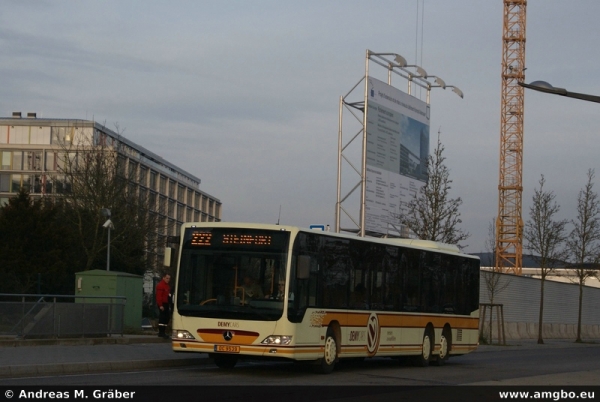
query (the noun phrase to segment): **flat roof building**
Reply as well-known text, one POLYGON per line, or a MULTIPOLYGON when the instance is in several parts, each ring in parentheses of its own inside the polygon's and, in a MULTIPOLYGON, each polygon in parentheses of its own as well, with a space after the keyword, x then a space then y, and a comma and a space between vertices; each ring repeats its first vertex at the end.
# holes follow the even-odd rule
MULTIPOLYGON (((59 156, 65 152, 65 143, 74 144, 76 136, 86 137, 88 143, 96 145, 99 138, 115 150, 124 166, 133 185, 129 188, 148 199, 150 213, 157 214, 158 229, 156 235, 158 245, 166 245, 168 236, 178 236, 181 225, 187 221, 206 222, 221 221, 221 204, 220 200, 200 190, 200 179, 134 142, 94 121, 75 119, 60 119, 38 118, 36 113, 28 113, 24 117, 21 112, 14 112, 12 117, 0 118, 0 205, 4 204, 22 188, 26 189, 33 198, 42 197, 59 197, 69 190, 69 184, 61 170, 64 159, 59 156)), ((163 251, 159 249, 155 252, 153 268, 161 268, 163 251)))

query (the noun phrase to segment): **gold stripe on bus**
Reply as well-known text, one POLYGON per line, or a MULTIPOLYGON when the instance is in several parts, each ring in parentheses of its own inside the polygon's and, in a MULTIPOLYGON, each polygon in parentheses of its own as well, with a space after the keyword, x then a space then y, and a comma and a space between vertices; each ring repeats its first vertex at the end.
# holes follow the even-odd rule
MULTIPOLYGON (((319 354, 323 352, 323 347, 308 347, 298 348, 294 347, 286 348, 273 348, 266 346, 241 346, 240 352, 252 354, 259 356, 264 355, 275 356, 279 355, 289 357, 311 354, 319 354), (276 353, 269 353, 270 350, 276 350, 276 353)), ((421 351, 421 345, 386 345, 378 349, 377 355, 381 355, 389 353, 417 353, 421 351)), ((189 342, 184 343, 185 347, 177 345, 184 342, 174 342, 174 349, 180 351, 185 351, 191 349, 211 354, 214 350, 214 344, 201 344, 189 342)), ((346 354, 366 353, 366 347, 341 347, 341 355, 346 354)), ((478 345, 453 345, 451 353, 472 351, 476 349, 478 345)), ((440 347, 436 347, 437 352, 440 347)))
MULTIPOLYGON (((203 341, 211 343, 223 343, 224 339, 222 334, 208 333, 197 333, 202 339, 203 341)), ((258 336, 243 335, 234 335, 233 342, 237 343, 235 344, 249 345, 255 342, 258 336)))
POLYGON ((367 326, 370 313, 364 314, 366 313, 348 313, 347 316, 346 325, 349 326, 361 327, 365 327, 367 326))
POLYGON ((366 353, 367 349, 366 346, 359 346, 361 347, 354 346, 348 347, 343 346, 339 349, 341 349, 341 354, 348 353, 352 353, 361 352, 366 353))
MULTIPOLYGON (((478 318, 472 317, 434 316, 404 314, 400 313, 396 314, 384 313, 377 313, 380 327, 413 328, 424 328, 430 321, 436 327, 442 328, 447 322, 453 329, 479 329, 478 318)), ((366 327, 371 312, 349 312, 327 311, 322 322, 322 326, 326 327, 333 321, 337 321, 341 326, 366 327)))
MULTIPOLYGON (((240 346, 240 352, 251 352, 261 354, 269 354, 268 352, 273 349, 277 350, 277 354, 293 355, 294 354, 303 354, 318 353, 323 351, 323 347, 319 346, 301 347, 290 347, 286 348, 278 347, 271 347, 267 345, 258 345, 252 346, 235 344, 234 346, 240 346)), ((215 344, 207 343, 173 341, 173 347, 175 350, 184 351, 190 349, 204 350, 210 353, 214 351, 215 344), (186 345, 183 348, 180 344, 186 345)), ((220 342, 217 342, 218 345, 224 345, 220 342)))

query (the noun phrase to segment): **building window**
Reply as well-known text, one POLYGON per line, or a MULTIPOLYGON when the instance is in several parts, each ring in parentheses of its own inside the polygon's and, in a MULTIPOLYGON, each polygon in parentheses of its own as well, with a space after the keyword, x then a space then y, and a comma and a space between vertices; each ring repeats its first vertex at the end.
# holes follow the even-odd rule
POLYGON ((23 168, 23 152, 21 151, 13 151, 12 166, 12 170, 22 170, 23 168))
POLYGON ((137 178, 137 170, 138 164, 135 162, 131 160, 129 160, 129 163, 128 176, 130 180, 136 180, 137 178))
POLYGON ((140 187, 139 188, 139 200, 140 206, 142 206, 147 205, 148 201, 148 191, 146 188, 140 187))
POLYGON ((63 175, 57 175, 55 181, 55 190, 56 194, 67 194, 71 192, 71 185, 67 177, 63 175))
POLYGON ((167 231, 167 235, 175 235, 177 234, 176 230, 177 230, 176 226, 176 222, 173 219, 169 219, 168 222, 167 231))
POLYGON ((161 196, 159 200, 159 210, 158 212, 164 215, 166 215, 167 209, 167 199, 165 196, 161 196))
POLYGON ((9 144, 29 144, 29 126, 12 126, 9 135, 9 144))
POLYGON ((155 192, 151 191, 149 195, 149 207, 150 211, 156 211, 156 204, 157 196, 155 192))
POLYGON ((55 180, 53 176, 51 176, 45 175, 43 180, 45 189, 45 194, 52 194, 54 189, 53 190, 53 185, 55 180))
POLYGON ((177 219, 179 222, 183 222, 184 220, 184 216, 185 206, 182 204, 178 203, 177 206, 177 219))
POLYGON ((173 200, 169 200, 168 205, 168 217, 173 218, 175 218, 175 203, 173 200))
POLYGON ((178 201, 183 203, 185 200, 184 201, 185 191, 185 187, 182 185, 178 185, 177 194, 177 199, 178 201))
POLYGON ((30 170, 41 171, 42 165, 42 151, 28 151, 30 152, 25 152, 27 159, 25 160, 24 161, 26 165, 23 170, 30 170))
POLYGON ((157 174, 156 172, 151 170, 150 173, 150 181, 149 188, 156 191, 157 189, 157 174))
POLYGON ((37 194, 41 194, 42 192, 42 176, 40 175, 34 175, 33 178, 31 193, 37 194))
POLYGON ((73 135, 73 127, 51 127, 51 143, 61 145, 69 145, 72 143, 73 135))
POLYGON ((127 164, 127 160, 124 156, 120 155, 118 155, 117 160, 117 173, 122 177, 126 177, 125 173, 126 173, 127 164))
POLYGON ((174 199, 175 197, 175 185, 176 183, 172 180, 170 180, 169 183, 169 197, 174 199))
POLYGON ((8 126, 0 126, 0 144, 7 144, 8 142, 8 126))
POLYGON ((50 127, 31 127, 30 140, 30 144, 50 144, 50 127))
POLYGON ((31 180, 30 175, 18 174, 13 174, 12 177, 11 192, 16 193, 22 188, 26 191, 29 192, 31 191, 31 180))
POLYGON ((11 181, 10 179, 11 175, 9 174, 0 174, 0 192, 10 192, 10 185, 11 181))
POLYGON ((167 188, 167 179, 166 177, 161 175, 160 178, 160 193, 164 195, 167 195, 166 186, 167 188))
POLYGON ((137 192, 138 187, 137 183, 131 182, 129 182, 128 187, 128 189, 129 195, 134 196, 137 192))
POLYGON ((165 235, 166 231, 166 219, 164 216, 159 218, 158 229, 158 234, 161 235, 165 235))
POLYGON ((99 130, 95 130, 94 133, 94 145, 102 147, 112 147, 114 146, 116 141, 105 133, 99 130))
POLYGON ((55 152, 46 152, 45 155, 45 170, 48 171, 56 171, 57 169, 57 157, 55 152))
POLYGON ((11 164, 12 152, 8 151, 3 151, 0 156, 1 157, 1 161, 0 169, 3 170, 10 170, 11 168, 11 164))
POLYGON ((146 167, 142 166, 140 166, 139 183, 143 186, 147 186, 147 174, 148 170, 146 167))
POLYGON ((57 170, 64 171, 68 170, 77 166, 77 152, 70 152, 68 153, 62 153, 57 156, 56 161, 57 170))

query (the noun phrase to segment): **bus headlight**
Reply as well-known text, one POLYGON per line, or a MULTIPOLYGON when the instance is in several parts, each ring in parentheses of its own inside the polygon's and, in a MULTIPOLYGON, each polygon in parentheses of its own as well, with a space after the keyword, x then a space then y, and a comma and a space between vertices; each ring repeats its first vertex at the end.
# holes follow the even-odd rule
POLYGON ((175 339, 195 339, 193 335, 187 331, 185 330, 181 330, 173 329, 172 334, 172 338, 175 339))
POLYGON ((271 345, 286 345, 290 344, 292 340, 292 336, 278 335, 271 335, 263 340, 260 344, 271 345))

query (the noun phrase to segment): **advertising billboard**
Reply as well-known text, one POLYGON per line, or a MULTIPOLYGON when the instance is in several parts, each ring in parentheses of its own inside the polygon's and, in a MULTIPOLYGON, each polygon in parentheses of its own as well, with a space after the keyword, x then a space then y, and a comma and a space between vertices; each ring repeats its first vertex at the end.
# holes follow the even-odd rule
POLYGON ((429 107, 426 103, 383 82, 369 76, 367 80, 366 119, 366 190, 365 227, 366 231, 382 234, 401 235, 401 228, 397 216, 407 212, 407 205, 427 181, 427 161, 429 153, 429 107))

